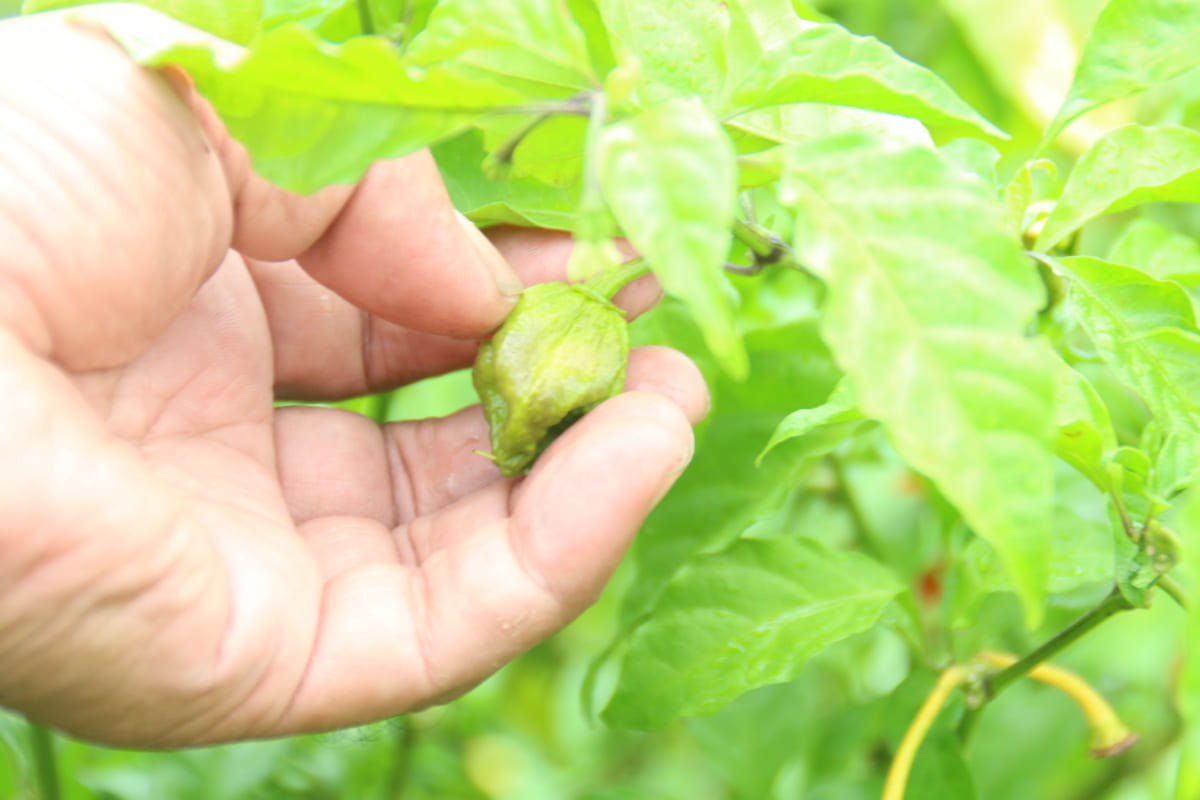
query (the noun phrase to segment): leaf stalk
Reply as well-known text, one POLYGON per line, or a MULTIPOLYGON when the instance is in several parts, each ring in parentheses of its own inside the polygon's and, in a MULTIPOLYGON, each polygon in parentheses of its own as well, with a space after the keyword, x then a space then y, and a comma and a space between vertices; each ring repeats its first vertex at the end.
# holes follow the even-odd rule
POLYGON ((650 273, 651 269, 645 259, 640 257, 622 263, 615 269, 601 274, 583 283, 586 287, 610 300, 627 284, 650 273))

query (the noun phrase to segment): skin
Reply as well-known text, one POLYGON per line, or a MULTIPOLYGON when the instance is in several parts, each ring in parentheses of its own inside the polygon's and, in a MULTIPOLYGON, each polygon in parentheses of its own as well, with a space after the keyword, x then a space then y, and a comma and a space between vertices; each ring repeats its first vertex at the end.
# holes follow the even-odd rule
MULTIPOLYGON (((383 426, 337 408, 274 408, 276 398, 334 398, 387 388, 470 364, 480 339, 499 325, 522 285, 562 277, 571 242, 561 234, 508 229, 484 236, 454 213, 428 153, 376 164, 357 187, 332 187, 307 198, 284 193, 255 178, 243 153, 180 74, 139 69, 105 36, 54 14, 0 23, 0 590, 0 703, 84 738, 120 745, 172 747, 327 729, 393 716, 456 696, 575 617, 595 599, 647 514, 691 457, 692 427, 708 406, 695 366, 673 350, 649 347, 632 355, 626 392, 602 405, 555 443, 526 479, 505 479, 473 450, 487 449, 487 429, 477 406, 441 419, 383 426)), ((618 298, 635 312, 654 302, 658 287, 643 279, 618 298)))

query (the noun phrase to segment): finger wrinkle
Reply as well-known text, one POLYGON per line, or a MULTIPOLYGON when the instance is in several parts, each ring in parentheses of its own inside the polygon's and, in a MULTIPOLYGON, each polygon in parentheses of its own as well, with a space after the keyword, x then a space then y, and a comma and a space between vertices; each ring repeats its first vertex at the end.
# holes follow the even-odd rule
POLYGON ((418 665, 418 671, 424 683, 416 696, 431 697, 451 688, 439 680, 431 640, 433 625, 433 610, 436 606, 432 584, 427 573, 420 569, 411 569, 409 573, 410 579, 407 584, 409 600, 408 611, 418 665))
POLYGON ((418 495, 411 476, 417 474, 413 470, 416 465, 411 463, 405 451, 406 444, 401 439, 408 426, 396 426, 396 433, 389 436, 389 427, 381 427, 381 433, 385 440, 385 450, 389 473, 388 478, 391 483, 395 515, 394 519, 398 522, 409 522, 418 516, 420 507, 418 495))

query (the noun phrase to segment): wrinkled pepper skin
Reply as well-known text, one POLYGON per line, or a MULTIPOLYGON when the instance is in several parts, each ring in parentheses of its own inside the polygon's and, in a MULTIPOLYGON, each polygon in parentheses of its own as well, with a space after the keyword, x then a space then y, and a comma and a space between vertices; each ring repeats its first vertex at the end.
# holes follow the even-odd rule
POLYGON ((584 286, 545 282, 525 289, 518 302, 494 337, 482 345, 474 366, 473 379, 491 431, 492 458, 506 477, 526 473, 540 453, 560 434, 596 404, 621 392, 629 350, 628 326, 622 311, 602 296, 584 286))

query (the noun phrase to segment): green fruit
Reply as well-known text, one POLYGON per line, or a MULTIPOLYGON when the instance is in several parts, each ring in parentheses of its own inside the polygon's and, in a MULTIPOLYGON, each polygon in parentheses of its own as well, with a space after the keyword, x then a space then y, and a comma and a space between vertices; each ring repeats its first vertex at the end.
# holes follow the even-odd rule
POLYGON ((595 405, 621 391, 629 349, 628 326, 622 311, 601 295, 584 286, 545 282, 526 289, 496 335, 481 346, 472 376, 491 429, 492 458, 506 477, 527 472, 540 453, 557 437, 595 405))

